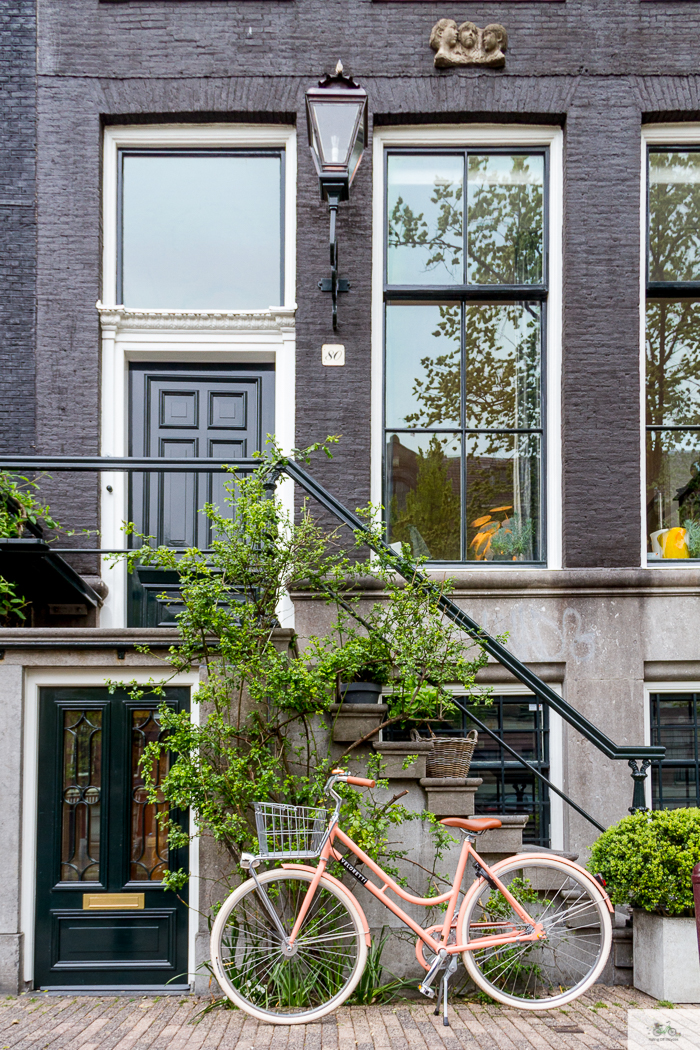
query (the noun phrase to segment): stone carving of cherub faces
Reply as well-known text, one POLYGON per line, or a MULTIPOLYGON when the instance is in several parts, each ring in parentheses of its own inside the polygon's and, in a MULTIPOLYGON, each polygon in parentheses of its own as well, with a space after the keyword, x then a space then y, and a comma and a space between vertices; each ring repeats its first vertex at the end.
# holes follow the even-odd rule
POLYGON ((483 54, 482 63, 491 66, 502 66, 505 62, 505 52, 508 43, 507 34, 503 26, 496 24, 490 24, 483 29, 482 34, 482 46, 483 54))
POLYGON ((459 43, 466 53, 470 54, 478 51, 479 43, 479 28, 472 22, 464 22, 459 26, 458 33, 459 43))
POLYGON ((507 35, 503 25, 491 24, 481 31, 473 22, 464 22, 458 28, 455 20, 444 18, 436 23, 431 32, 430 46, 436 53, 433 65, 439 68, 450 68, 458 66, 481 65, 496 67, 504 65, 507 45, 507 35))
POLYGON ((456 51, 458 43, 458 30, 456 22, 451 19, 443 18, 436 23, 431 32, 430 41, 430 47, 436 51, 434 65, 439 68, 446 68, 455 65, 456 51))

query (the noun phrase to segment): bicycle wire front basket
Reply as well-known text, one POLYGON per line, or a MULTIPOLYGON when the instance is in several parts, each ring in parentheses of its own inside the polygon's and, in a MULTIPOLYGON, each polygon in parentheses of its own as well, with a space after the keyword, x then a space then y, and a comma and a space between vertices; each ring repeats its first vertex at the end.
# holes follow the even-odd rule
POLYGON ((254 807, 259 846, 258 855, 264 859, 288 857, 297 858, 309 858, 318 856, 332 815, 332 811, 321 807, 305 807, 265 802, 255 802, 254 807))

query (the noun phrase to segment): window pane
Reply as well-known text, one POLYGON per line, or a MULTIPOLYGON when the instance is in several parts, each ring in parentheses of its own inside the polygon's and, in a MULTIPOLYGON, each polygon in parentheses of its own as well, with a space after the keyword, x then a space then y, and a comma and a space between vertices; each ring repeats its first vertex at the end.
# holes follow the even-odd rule
POLYGON ((193 153, 165 155, 123 155, 122 232, 123 301, 126 306, 144 308, 258 309, 281 304, 281 161, 279 155, 256 156, 193 153))
POLYGON ((389 155, 387 182, 387 283, 395 285, 450 285, 463 283, 463 156, 389 155))
POLYGON ((434 426, 460 427, 460 309, 459 304, 388 304, 386 311, 386 427, 414 426, 425 428, 434 426))
POLYGON ((654 799, 653 804, 657 809, 661 800, 664 808, 677 808, 697 805, 697 795, 696 772, 695 767, 690 768, 686 767, 670 768, 663 766, 661 772, 661 790, 662 800, 659 799, 659 790, 658 777, 653 777, 652 786, 654 799))
POLYGON ((649 281, 700 281, 700 154, 692 151, 656 151, 649 154, 649 281))
POLYGON ((468 284, 537 284, 543 281, 543 209, 544 159, 542 155, 488 155, 470 154, 468 160, 468 284))
POLYGON ((465 442, 466 474, 467 560, 492 561, 535 561, 541 559, 540 512, 541 441, 539 435, 467 435, 465 442))
POLYGON ((102 772, 102 711, 74 709, 64 711, 62 749, 63 755, 60 880, 66 882, 98 882, 100 878, 100 847, 102 772))
POLYGON ((432 560, 460 560, 460 507, 461 443, 458 435, 394 435, 387 435, 387 486, 386 505, 388 513, 388 542, 400 541, 409 543, 415 557, 427 556, 432 560))
POLYGON ((151 777, 158 790, 158 802, 150 802, 144 780, 141 763, 146 747, 163 739, 163 731, 158 719, 158 713, 148 709, 131 711, 131 779, 131 808, 130 879, 138 881, 161 881, 168 862, 167 830, 159 818, 168 812, 168 805, 161 793, 160 784, 168 772, 168 753, 161 754, 158 762, 152 762, 151 777))
POLYGON ((650 555, 659 558, 700 558, 700 433, 677 431, 648 431, 647 436, 647 533, 650 555))
POLYGON ((700 303, 687 300, 648 300, 646 311, 646 345, 647 359, 646 382, 646 416, 648 424, 700 424, 700 303))
POLYGON ((535 303, 516 303, 500 304, 467 304, 465 312, 465 426, 472 428, 491 428, 538 427, 540 423, 540 387, 541 307, 535 303))

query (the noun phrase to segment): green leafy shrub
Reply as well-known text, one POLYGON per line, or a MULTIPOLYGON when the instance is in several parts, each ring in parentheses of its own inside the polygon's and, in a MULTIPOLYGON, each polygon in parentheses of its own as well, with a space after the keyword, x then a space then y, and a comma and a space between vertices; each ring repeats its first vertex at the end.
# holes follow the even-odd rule
MULTIPOLYGON (((179 642, 169 650, 163 681, 128 685, 136 700, 146 691, 161 692, 171 677, 198 666, 205 672, 193 701, 200 707, 200 719, 162 705, 158 716, 168 740, 148 745, 141 764, 151 803, 166 802, 171 809, 161 814, 173 851, 188 844, 189 837, 167 813, 190 808, 197 833, 210 835, 230 856, 234 870, 243 851, 258 850, 253 810, 255 801, 318 805, 330 770, 340 764, 377 780, 382 793, 388 788, 379 751, 361 758, 359 749, 389 725, 407 720, 444 721, 455 715, 449 684, 456 682, 483 702, 488 700, 475 685, 476 674, 486 661, 484 650, 444 616, 438 600, 450 581, 428 586, 418 578, 400 581, 385 550, 367 559, 366 534, 328 531, 316 522, 305 504, 295 517, 287 513, 273 486, 282 457, 274 447, 251 475, 239 476, 232 470, 223 509, 208 503, 203 509, 214 537, 206 554, 195 548, 182 552, 148 544, 123 556, 131 567, 136 561, 179 572, 182 609, 177 615, 179 642), (359 674, 370 662, 373 672, 391 680, 385 719, 339 754, 332 744, 332 706, 337 672, 359 674), (274 633, 282 601, 300 583, 329 607, 329 632, 310 638, 301 654, 295 644, 278 649, 274 633), (368 576, 380 584, 381 600, 369 603, 363 596, 368 576), (166 752, 170 754, 170 768, 160 782, 156 773, 166 752)), ((433 838, 438 859, 452 839, 431 815, 415 812, 375 794, 342 787, 344 827, 361 848, 399 879, 397 864, 408 852, 399 829, 404 821, 424 820, 433 838)), ((379 542, 384 530, 372 508, 360 512, 379 542)), ((175 889, 187 881, 187 871, 167 871, 165 884, 175 889)))
POLYGON ((640 812, 624 818, 601 835, 594 845, 588 867, 593 872, 603 874, 612 903, 630 904, 645 911, 665 915, 694 915, 694 906, 691 875, 694 865, 700 861, 700 808, 640 812))
MULTIPOLYGON (((37 497, 39 487, 37 481, 0 471, 0 538, 21 538, 24 534, 28 523, 38 527, 42 521, 49 529, 56 530, 62 527, 51 515, 49 507, 42 504, 37 497)), ((7 626, 19 625, 26 620, 25 609, 29 603, 17 592, 15 583, 0 576, 0 625, 7 626)))

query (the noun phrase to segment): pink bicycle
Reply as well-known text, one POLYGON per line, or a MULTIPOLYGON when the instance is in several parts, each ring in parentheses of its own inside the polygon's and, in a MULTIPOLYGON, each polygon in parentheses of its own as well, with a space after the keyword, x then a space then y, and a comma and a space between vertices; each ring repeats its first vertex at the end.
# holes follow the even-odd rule
POLYGON ((279 1024, 311 1023, 337 1008, 352 994, 362 976, 372 938, 363 909, 351 891, 325 868, 334 859, 417 935, 416 956, 425 973, 418 990, 432 998, 437 980, 446 1025, 448 988, 461 957, 471 980, 494 1000, 523 1009, 549 1009, 563 1006, 586 991, 600 977, 612 944, 611 902, 596 878, 571 861, 549 854, 519 854, 488 867, 472 845, 481 832, 502 826, 496 818, 449 818, 440 822, 465 834, 452 888, 441 896, 420 899, 401 888, 338 827, 341 799, 333 787, 338 782, 373 788, 375 782, 334 770, 325 789, 335 800, 335 810, 264 803, 255 804, 260 853, 242 856, 242 865, 252 875, 224 901, 212 929, 211 963, 222 990, 236 1006, 261 1020, 279 1024), (413 906, 444 906, 443 922, 423 929, 388 893, 413 906), (285 858, 319 858, 317 866, 291 863, 257 874, 260 861, 285 858), (337 851, 340 844, 362 861, 366 875, 337 851), (470 859, 476 876, 463 894, 461 889, 470 859), (378 878, 380 885, 367 878, 370 873, 378 878))

